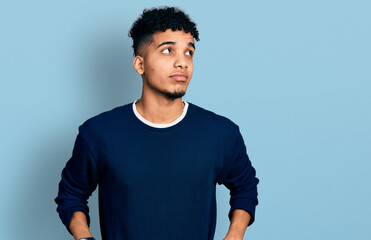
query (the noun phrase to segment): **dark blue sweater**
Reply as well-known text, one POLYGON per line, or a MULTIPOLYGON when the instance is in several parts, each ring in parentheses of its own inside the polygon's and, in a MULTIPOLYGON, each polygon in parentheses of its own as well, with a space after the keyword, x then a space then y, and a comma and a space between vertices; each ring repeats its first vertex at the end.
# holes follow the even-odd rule
POLYGON ((229 219, 234 209, 243 209, 249 212, 252 217, 250 224, 254 221, 255 206, 257 205, 257 189, 258 179, 246 153, 246 148, 238 126, 226 118, 190 103, 185 117, 176 125, 166 128, 155 128, 145 124, 136 117, 130 104, 113 109, 90 119, 80 126, 71 158, 67 163, 62 173, 58 196, 55 200, 58 205, 57 210, 63 223, 68 227, 73 213, 78 210, 85 212, 89 220, 87 199, 99 185, 99 209, 102 240, 142 240, 146 239, 167 240, 202 240, 213 239, 216 225, 216 206, 215 189, 216 183, 225 185, 231 192, 229 219))

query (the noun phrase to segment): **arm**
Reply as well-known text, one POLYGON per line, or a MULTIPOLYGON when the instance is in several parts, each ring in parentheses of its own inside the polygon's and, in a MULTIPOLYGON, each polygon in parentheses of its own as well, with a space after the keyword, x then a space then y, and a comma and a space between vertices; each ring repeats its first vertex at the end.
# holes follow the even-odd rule
POLYGON ((76 211, 73 215, 69 226, 70 231, 76 240, 83 238, 92 237, 91 233, 90 233, 86 217, 84 213, 80 211, 76 211))
POLYGON ((253 223, 255 218, 255 208, 258 203, 257 194, 257 185, 259 181, 256 177, 256 172, 252 165, 246 152, 246 148, 242 136, 238 129, 233 136, 229 138, 230 142, 226 145, 229 150, 229 154, 226 157, 226 161, 222 171, 218 177, 217 184, 224 184, 230 191, 230 200, 229 202, 231 207, 228 216, 231 222, 229 230, 225 240, 232 240, 237 239, 242 240, 247 227, 253 223))
POLYGON ((236 209, 233 211, 233 215, 231 223, 227 235, 224 239, 225 240, 242 240, 247 227, 249 224, 251 217, 249 213, 247 211, 239 209, 236 209))
POLYGON ((55 201, 58 205, 57 210, 62 221, 68 231, 76 237, 81 235, 80 233, 84 234, 88 233, 88 228, 90 221, 88 204, 87 206, 87 201, 91 194, 95 189, 98 183, 99 175, 98 166, 87 144, 81 134, 81 128, 76 140, 72 155, 62 172, 62 178, 59 184, 59 190, 58 195, 55 201))

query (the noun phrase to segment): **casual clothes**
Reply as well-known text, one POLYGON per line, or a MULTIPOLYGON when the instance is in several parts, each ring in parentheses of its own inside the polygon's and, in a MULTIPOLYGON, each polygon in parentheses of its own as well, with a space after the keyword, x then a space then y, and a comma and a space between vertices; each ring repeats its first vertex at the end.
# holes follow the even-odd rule
POLYGON ((257 185, 259 181, 255 176, 255 171, 246 153, 246 148, 238 126, 226 118, 215 114, 191 103, 187 103, 187 110, 180 121, 168 127, 161 128, 148 125, 136 116, 131 103, 101 114, 90 119, 80 126, 71 158, 67 163, 62 173, 58 196, 55 200, 58 205, 57 210, 63 223, 68 227, 74 211, 84 211, 89 221, 87 200, 98 185, 99 191, 99 210, 102 239, 107 240, 127 239, 132 240, 154 239, 159 240, 213 239, 216 225, 216 204, 215 189, 216 183, 225 185, 231 192, 229 219, 234 209, 243 209, 249 212, 252 217, 250 224, 254 221, 255 209, 257 202, 257 185))

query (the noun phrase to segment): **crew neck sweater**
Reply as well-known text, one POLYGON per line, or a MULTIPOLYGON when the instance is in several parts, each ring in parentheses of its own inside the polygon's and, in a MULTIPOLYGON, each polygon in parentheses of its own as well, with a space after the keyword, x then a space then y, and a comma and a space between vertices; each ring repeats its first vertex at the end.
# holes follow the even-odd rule
POLYGON ((230 191, 230 210, 228 216, 231 221, 233 209, 243 209, 251 214, 251 224, 255 218, 255 208, 258 203, 257 196, 257 185, 259 181, 248 157, 243 139, 237 125, 228 119, 190 103, 187 111, 180 121, 170 127, 160 128, 151 126, 138 119, 133 110, 132 103, 108 111, 89 119, 80 126, 71 157, 62 172, 58 195, 55 200, 58 206, 57 210, 62 221, 68 229, 74 211, 82 211, 87 215, 88 225, 90 221, 87 200, 98 185, 100 227, 103 240, 141 240, 145 239, 168 240, 172 239, 183 240, 210 240, 214 238, 216 223, 216 200, 215 191, 216 184, 224 184, 230 191))

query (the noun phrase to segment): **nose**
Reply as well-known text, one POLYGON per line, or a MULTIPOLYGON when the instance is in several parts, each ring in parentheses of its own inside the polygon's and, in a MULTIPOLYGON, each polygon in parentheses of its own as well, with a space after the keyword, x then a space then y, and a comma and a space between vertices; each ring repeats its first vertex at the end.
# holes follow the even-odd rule
POLYGON ((174 66, 175 68, 179 68, 183 69, 184 68, 188 68, 188 63, 186 58, 187 57, 183 55, 185 54, 177 54, 177 55, 174 61, 174 66))

